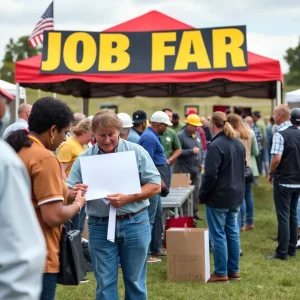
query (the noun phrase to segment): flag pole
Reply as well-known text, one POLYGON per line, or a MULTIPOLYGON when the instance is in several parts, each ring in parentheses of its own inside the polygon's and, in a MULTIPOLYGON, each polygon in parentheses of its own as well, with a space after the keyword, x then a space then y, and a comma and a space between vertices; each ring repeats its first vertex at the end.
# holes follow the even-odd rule
MULTIPOLYGON (((55 24, 54 19, 55 13, 54 15, 55 7, 54 2, 55 4, 54 0, 52 1, 53 3, 53 25, 54 23, 55 24)), ((56 93, 53 93, 53 98, 56 99, 56 93)), ((54 24, 54 29, 55 29, 55 25, 54 24)))

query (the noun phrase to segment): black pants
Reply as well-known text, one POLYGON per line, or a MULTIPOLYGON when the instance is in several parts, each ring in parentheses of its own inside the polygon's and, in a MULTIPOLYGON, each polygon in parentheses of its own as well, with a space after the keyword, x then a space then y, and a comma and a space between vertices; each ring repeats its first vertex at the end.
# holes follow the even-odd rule
POLYGON ((296 252, 296 248, 298 237, 297 212, 297 208, 298 200, 300 192, 300 188, 290 188, 284 187, 278 184, 274 184, 273 191, 275 205, 276 209, 278 224, 278 246, 276 252, 279 256, 283 257, 287 257, 288 254, 293 254, 296 252))

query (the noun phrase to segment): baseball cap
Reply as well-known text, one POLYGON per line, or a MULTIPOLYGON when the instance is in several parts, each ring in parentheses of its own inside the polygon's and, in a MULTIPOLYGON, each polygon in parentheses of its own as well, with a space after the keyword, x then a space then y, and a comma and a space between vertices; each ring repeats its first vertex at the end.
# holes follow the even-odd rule
POLYGON ((134 124, 138 124, 142 123, 142 122, 147 120, 147 114, 142 110, 139 110, 135 111, 132 115, 132 121, 133 119, 132 123, 134 124))
POLYGON ((176 112, 173 113, 173 118, 178 119, 179 119, 179 114, 176 112))
POLYGON ((151 117, 151 122, 163 123, 164 124, 171 126, 172 126, 174 125, 170 122, 169 117, 166 113, 161 111, 158 111, 154 113, 151 117))
POLYGON ((251 114, 257 117, 258 118, 262 117, 261 116, 261 115, 259 111, 255 111, 251 114))
POLYGON ((119 113, 117 114, 118 118, 122 121, 122 124, 123 128, 129 128, 133 126, 131 117, 126 113, 119 113))
POLYGON ((186 117, 191 114, 198 114, 196 110, 194 109, 188 109, 185 115, 186 117))

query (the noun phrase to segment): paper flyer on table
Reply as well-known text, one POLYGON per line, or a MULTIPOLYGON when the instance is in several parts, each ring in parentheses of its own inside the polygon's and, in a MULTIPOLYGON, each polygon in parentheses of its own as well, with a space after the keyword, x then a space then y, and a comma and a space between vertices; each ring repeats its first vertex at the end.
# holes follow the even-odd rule
MULTIPOLYGON (((125 194, 137 194, 141 192, 139 173, 136 161, 135 151, 128 151, 126 152, 121 152, 109 154, 96 155, 83 157, 80 157, 80 162, 82 178, 82 182, 88 185, 88 190, 85 196, 88 201, 99 199, 103 199, 107 205, 110 201, 105 200, 108 194, 114 194, 118 193, 125 194)), ((107 236, 108 240, 114 241, 116 216, 116 210, 113 206, 109 204, 110 206, 108 234, 107 236)))

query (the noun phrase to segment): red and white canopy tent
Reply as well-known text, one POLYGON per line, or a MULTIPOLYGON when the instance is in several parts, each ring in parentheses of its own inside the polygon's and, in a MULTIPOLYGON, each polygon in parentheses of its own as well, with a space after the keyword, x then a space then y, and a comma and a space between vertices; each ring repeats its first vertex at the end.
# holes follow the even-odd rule
POLYGON ((15 100, 15 97, 9 93, 5 90, 1 88, 0 89, 0 97, 5 99, 6 103, 10 102, 11 101, 15 100))
MULTIPOLYGON (((207 97, 216 96, 225 97, 238 96, 256 98, 277 99, 276 104, 282 103, 282 93, 283 75, 278 61, 248 52, 248 63, 249 69, 245 71, 205 72, 131 74, 78 74, 58 75, 56 74, 40 74, 41 55, 16 62, 15 79, 17 85, 62 94, 84 98, 84 112, 87 113, 88 99, 93 98, 117 96, 132 97, 136 96, 159 97, 207 97)), ((194 28, 157 11, 153 11, 108 29, 104 32, 127 32, 177 30, 191 29, 194 28)))

